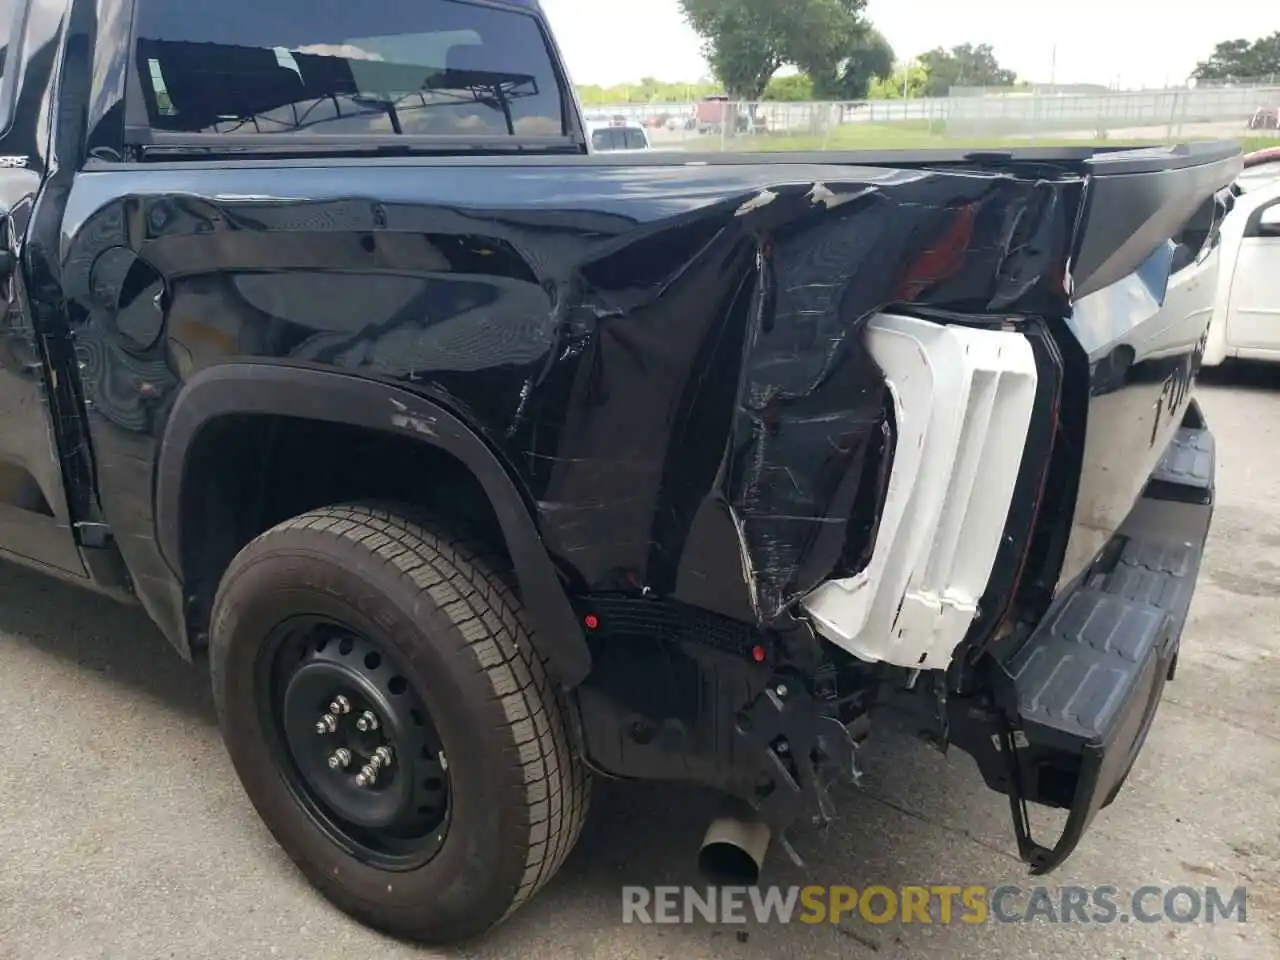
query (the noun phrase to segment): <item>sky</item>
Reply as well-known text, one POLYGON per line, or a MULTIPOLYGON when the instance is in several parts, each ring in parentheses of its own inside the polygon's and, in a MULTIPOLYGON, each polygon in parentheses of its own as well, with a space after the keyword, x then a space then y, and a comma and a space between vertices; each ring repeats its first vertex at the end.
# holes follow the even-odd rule
MULTIPOLYGON (((1034 82, 1097 83, 1135 88, 1183 82, 1199 60, 1207 59, 1216 42, 1237 38, 1256 39, 1280 28, 1280 18, 1273 0, 1076 0, 1059 4, 1036 0, 867 0, 867 18, 885 35, 901 60, 938 46, 990 42, 1001 65, 1034 82)), ((694 81, 710 73, 700 53, 700 40, 683 21, 676 0, 541 0, 576 83, 613 85, 651 76, 664 81, 694 81)))

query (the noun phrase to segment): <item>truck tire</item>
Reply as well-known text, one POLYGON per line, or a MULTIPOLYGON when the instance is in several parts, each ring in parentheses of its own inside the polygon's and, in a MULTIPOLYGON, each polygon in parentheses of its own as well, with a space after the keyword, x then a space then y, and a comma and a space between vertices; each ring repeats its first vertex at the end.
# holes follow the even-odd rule
POLYGON ((314 886, 339 908, 373 928, 436 946, 474 937, 509 915, 551 878, 575 844, 587 810, 590 785, 586 768, 570 747, 563 709, 537 653, 503 553, 432 520, 412 521, 395 508, 347 505, 317 510, 281 523, 246 546, 227 569, 214 600, 210 636, 211 674, 223 738, 246 792, 270 831, 314 886))

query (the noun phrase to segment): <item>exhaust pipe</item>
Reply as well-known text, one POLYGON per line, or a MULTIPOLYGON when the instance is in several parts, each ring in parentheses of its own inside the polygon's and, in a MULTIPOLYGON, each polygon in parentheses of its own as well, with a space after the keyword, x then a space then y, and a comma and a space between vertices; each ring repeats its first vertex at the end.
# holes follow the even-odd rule
POLYGON ((753 886, 758 882, 771 837, 771 829, 743 804, 727 805, 724 812, 711 822, 704 836, 698 855, 699 870, 710 883, 719 886, 753 886))

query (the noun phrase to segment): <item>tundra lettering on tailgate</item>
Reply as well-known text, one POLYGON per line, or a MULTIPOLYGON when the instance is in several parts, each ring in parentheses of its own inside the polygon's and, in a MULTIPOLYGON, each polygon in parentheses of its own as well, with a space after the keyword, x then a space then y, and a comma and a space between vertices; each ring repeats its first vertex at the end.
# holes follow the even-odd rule
POLYGON ((1166 417, 1172 418, 1181 416, 1192 387, 1198 374, 1207 343, 1207 330, 1191 353, 1187 354, 1162 383, 1162 389, 1155 403, 1155 413, 1149 445, 1154 446, 1161 431, 1161 426, 1166 417))

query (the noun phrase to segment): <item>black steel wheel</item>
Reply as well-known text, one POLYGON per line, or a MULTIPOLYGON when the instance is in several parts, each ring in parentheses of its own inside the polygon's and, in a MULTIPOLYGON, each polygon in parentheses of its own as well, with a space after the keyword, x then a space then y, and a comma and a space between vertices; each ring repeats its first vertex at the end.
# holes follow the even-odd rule
POLYGON ((259 705, 276 760, 297 801, 338 844, 363 861, 390 869, 410 869, 428 861, 441 847, 448 824, 448 761, 421 694, 412 686, 394 653, 341 623, 306 615, 282 623, 267 640, 259 665, 259 705))
POLYGON ((282 523, 246 546, 227 569, 215 598, 210 629, 211 676, 225 743, 248 796, 281 846, 322 893, 347 913, 390 934, 430 944, 452 943, 480 934, 526 902, 556 872, 578 837, 588 805, 589 782, 584 765, 571 749, 563 709, 534 645, 503 552, 432 520, 413 521, 394 508, 353 505, 318 510, 282 523))

